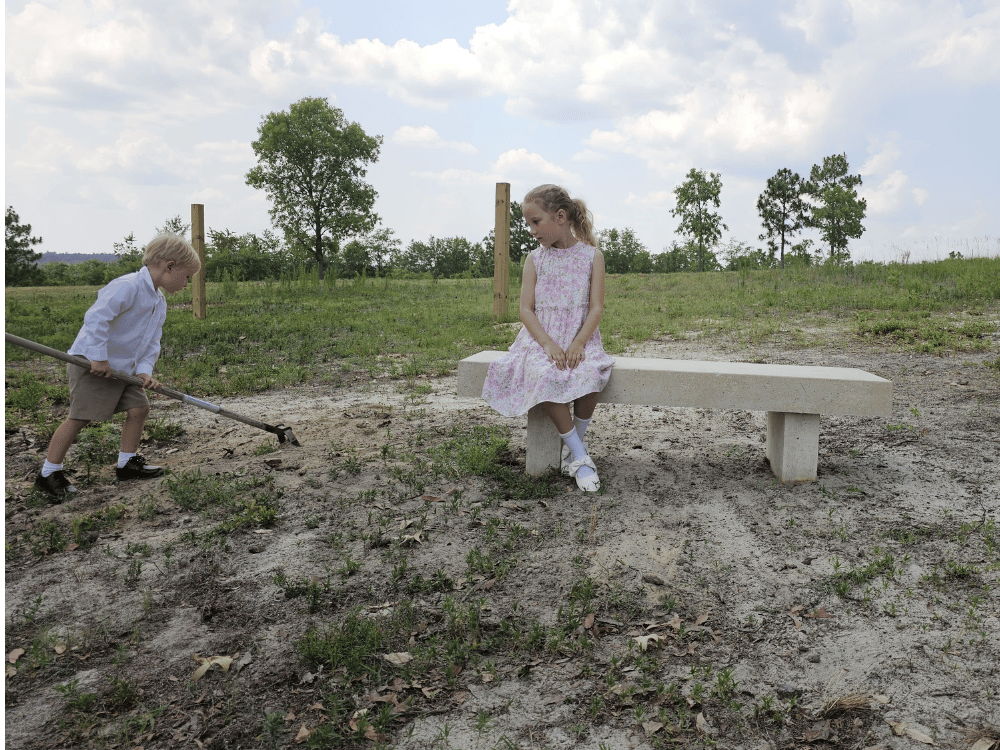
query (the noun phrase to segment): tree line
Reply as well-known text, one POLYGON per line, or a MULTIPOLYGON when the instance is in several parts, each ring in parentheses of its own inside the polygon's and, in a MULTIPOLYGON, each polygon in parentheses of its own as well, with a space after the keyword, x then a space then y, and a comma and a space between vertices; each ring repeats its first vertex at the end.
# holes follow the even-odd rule
MULTIPOLYGON (((372 209, 378 193, 365 180, 368 166, 378 160, 382 137, 369 135, 324 98, 306 97, 285 110, 264 115, 252 146, 258 163, 245 175, 246 184, 264 191, 271 204, 269 212, 274 229, 258 234, 208 229, 206 241, 206 278, 211 281, 275 279, 304 270, 344 277, 371 276, 486 277, 493 275, 494 231, 475 242, 462 237, 415 239, 405 246, 372 209)), ((786 168, 778 169, 757 200, 764 249, 735 240, 720 246, 722 231, 728 229, 719 213, 722 176, 693 168, 674 190, 678 240, 652 254, 631 228, 603 230, 596 235, 609 273, 663 273, 785 266, 787 260, 808 265, 818 261, 840 265, 850 262, 848 242, 862 235, 866 204, 856 193, 862 178, 850 174, 846 154, 828 156, 804 178, 786 168), (812 251, 813 239, 796 239, 805 228, 817 230, 824 245, 812 251)), ((77 264, 49 263, 39 268, 34 248, 42 239, 31 235, 31 224, 22 224, 13 207, 6 208, 6 286, 100 284, 141 266, 142 249, 132 233, 114 246, 115 263, 92 260, 77 264)), ((524 223, 520 204, 514 201, 511 209, 510 258, 517 264, 536 245, 524 223)), ((156 230, 185 234, 189 228, 177 215, 156 230)))

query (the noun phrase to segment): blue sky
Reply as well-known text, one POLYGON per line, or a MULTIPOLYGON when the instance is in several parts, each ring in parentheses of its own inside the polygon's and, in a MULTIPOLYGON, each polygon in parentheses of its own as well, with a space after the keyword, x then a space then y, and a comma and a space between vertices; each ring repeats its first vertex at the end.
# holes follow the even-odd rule
POLYGON ((260 118, 306 96, 322 96, 385 143, 368 179, 380 194, 375 210, 403 242, 458 235, 477 241, 492 228, 495 182, 510 182, 515 200, 536 184, 555 181, 589 202, 598 229, 631 227, 652 253, 676 240, 672 192, 692 167, 722 174, 723 241, 757 242, 761 229, 755 205, 768 177, 784 166, 805 175, 828 154, 846 153, 868 203, 865 234, 850 245, 855 260, 936 259, 953 250, 1000 253, 1000 159, 995 134, 1000 104, 1000 2, 813 0, 687 2, 656 0, 531 0, 311 2, 269 1, 38 0, 6 3, 6 197, 51 252, 105 252, 131 231, 144 243, 170 215, 190 216, 190 203, 204 203, 209 228, 259 232, 270 226, 265 196, 244 183, 260 118))

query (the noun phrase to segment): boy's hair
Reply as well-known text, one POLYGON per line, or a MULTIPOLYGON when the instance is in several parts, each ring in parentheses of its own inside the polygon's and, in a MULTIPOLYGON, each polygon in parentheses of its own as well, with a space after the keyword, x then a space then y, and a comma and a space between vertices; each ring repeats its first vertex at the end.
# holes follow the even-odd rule
POLYGON ((552 184, 545 184, 537 187, 528 192, 524 199, 523 204, 534 203, 547 213, 554 214, 561 209, 565 210, 573 232, 576 237, 587 244, 596 247, 597 243, 593 234, 593 218, 583 200, 571 198, 565 188, 552 184))
POLYGON ((167 232, 156 235, 145 247, 143 258, 143 265, 148 266, 154 263, 174 261, 179 266, 197 271, 201 269, 201 262, 196 252, 190 243, 182 236, 167 232))

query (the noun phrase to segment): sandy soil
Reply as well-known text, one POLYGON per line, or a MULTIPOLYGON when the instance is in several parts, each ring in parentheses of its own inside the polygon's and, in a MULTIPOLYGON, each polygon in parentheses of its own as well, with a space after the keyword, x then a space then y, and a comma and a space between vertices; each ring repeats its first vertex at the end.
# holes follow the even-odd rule
MULTIPOLYGON (((508 423, 514 458, 524 466, 524 421, 499 419, 483 403, 455 397, 455 377, 418 381, 424 393, 403 381, 377 380, 337 389, 306 387, 219 402, 232 411, 291 426, 302 445, 255 456, 270 434, 157 398, 153 414, 184 425, 186 433, 171 444, 145 446, 147 457, 173 470, 274 476, 285 503, 276 527, 230 535, 228 550, 178 543, 181 534, 217 523, 175 508, 162 480, 116 484, 107 476, 65 505, 32 504, 27 492, 44 448, 24 429, 6 432, 6 651, 44 641, 52 662, 32 670, 25 655, 7 669, 5 739, 9 749, 66 746, 265 747, 260 725, 267 711, 286 716, 277 744, 293 748, 299 728, 316 729, 326 676, 309 674, 293 647, 308 626, 329 623, 357 604, 368 617, 391 610, 397 601, 382 554, 359 537, 372 524, 371 511, 392 516, 392 531, 424 512, 428 517, 422 542, 406 549, 410 572, 429 576, 440 567, 457 582, 454 597, 484 596, 483 619, 494 626, 505 618, 555 624, 573 581, 586 573, 599 583, 606 606, 584 628, 595 644, 589 653, 492 654, 495 671, 467 668, 449 682, 369 684, 358 689, 358 706, 380 707, 377 696, 415 697, 419 710, 401 712, 384 741, 399 748, 628 748, 712 740, 722 747, 915 747, 926 741, 965 748, 1000 724, 1000 629, 994 525, 1000 502, 1000 383, 985 354, 946 358, 857 347, 751 348, 689 341, 648 343, 632 355, 858 367, 894 382, 894 412, 890 419, 821 418, 819 481, 791 488, 776 484, 764 457, 764 413, 601 405, 587 438, 607 491, 589 497, 567 483, 545 502, 488 505, 489 481, 476 477, 427 485, 421 495, 389 503, 377 493, 391 483, 379 450, 388 443, 436 440, 454 425, 508 423), (105 695, 110 675, 124 676, 138 686, 144 707, 163 706, 155 725, 122 737, 122 721, 142 711, 105 711, 87 737, 70 739, 66 699, 52 688, 76 678, 81 689, 105 695), (610 672, 620 685, 639 684, 636 637, 661 635, 653 680, 679 686, 690 706, 690 730, 655 726, 655 706, 638 721, 630 698, 607 687, 610 672), (515 568, 493 583, 469 574, 465 556, 482 537, 471 511, 537 531, 517 549, 515 568), (46 518, 68 527, 73 518, 123 502, 131 511, 90 546, 36 557, 24 538, 46 518), (346 552, 362 566, 350 579, 334 578, 334 604, 310 615, 302 599, 285 599, 272 577, 325 577, 346 552), (732 670, 740 711, 692 695, 698 669, 732 670), (234 668, 191 683, 195 654, 233 656, 234 668), (889 569, 838 595, 832 586, 844 572, 870 569, 891 552, 889 569), (142 543, 153 550, 137 574, 127 546, 142 543), (328 472, 351 457, 364 464, 359 474, 328 472), (338 531, 347 532, 347 547, 335 552, 327 540, 338 531), (376 489, 363 508, 339 502, 376 489), (859 701, 852 709, 823 706, 847 695, 859 701), (152 499, 157 515, 140 521, 138 508, 152 499), (461 512, 448 513, 446 505, 460 488, 461 512), (784 708, 781 720, 767 714, 767 699, 784 708), (602 696, 606 710, 589 714, 594 696, 602 696), (703 636, 684 639, 677 626, 703 636)), ((415 598, 434 632, 445 594, 433 593, 415 598)))

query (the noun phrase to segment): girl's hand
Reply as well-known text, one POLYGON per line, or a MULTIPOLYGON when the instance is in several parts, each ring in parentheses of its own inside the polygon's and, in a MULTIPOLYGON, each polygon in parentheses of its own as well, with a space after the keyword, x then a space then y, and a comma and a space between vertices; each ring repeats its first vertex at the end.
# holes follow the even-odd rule
POLYGON ((542 346, 550 361, 560 370, 566 369, 566 355, 563 351, 554 341, 551 340, 542 346))
POLYGON ((570 369, 575 369, 584 359, 584 345, 574 341, 568 348, 566 351, 566 363, 570 369))

